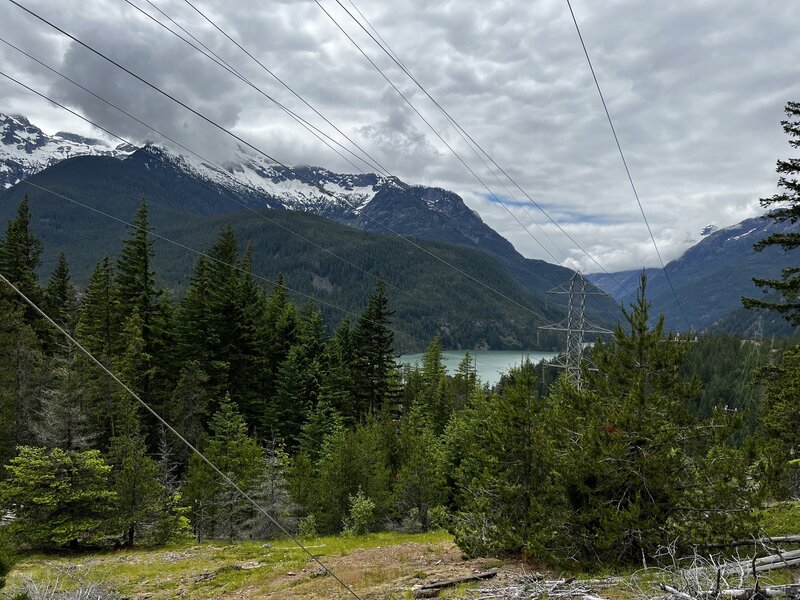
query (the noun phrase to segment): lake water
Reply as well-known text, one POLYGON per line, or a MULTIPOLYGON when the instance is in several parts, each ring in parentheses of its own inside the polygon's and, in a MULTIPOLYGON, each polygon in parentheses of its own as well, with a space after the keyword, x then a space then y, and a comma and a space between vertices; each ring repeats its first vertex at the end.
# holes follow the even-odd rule
MULTIPOLYGON (((550 360, 559 354, 555 352, 527 351, 503 351, 481 350, 469 350, 469 354, 473 358, 478 375, 482 382, 494 385, 499 381, 501 374, 506 373, 512 367, 519 364, 526 359, 536 363, 544 359, 550 360)), ((453 374, 467 351, 463 350, 449 350, 442 353, 448 373, 453 374)), ((404 364, 422 364, 423 353, 401 355, 398 361, 404 364)))

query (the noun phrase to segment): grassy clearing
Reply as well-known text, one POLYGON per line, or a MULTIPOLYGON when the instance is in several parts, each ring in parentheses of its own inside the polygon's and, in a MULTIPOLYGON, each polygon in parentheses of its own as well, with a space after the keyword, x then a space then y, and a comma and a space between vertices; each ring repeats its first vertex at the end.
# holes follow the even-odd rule
MULTIPOLYGON (((301 599, 348 598, 347 594, 340 585, 288 539, 270 542, 240 542, 232 544, 216 541, 159 548, 137 548, 78 554, 32 554, 22 557, 10 575, 6 592, 10 595, 27 581, 52 582, 58 576, 64 590, 74 586, 76 579, 104 583, 126 598, 156 600, 171 598, 198 598, 252 599, 259 598, 301 599)), ((492 568, 499 568, 500 574, 485 585, 500 588, 519 584, 522 575, 541 570, 534 565, 488 558, 465 561, 449 534, 441 531, 424 534, 380 533, 354 537, 326 537, 303 540, 306 547, 363 598, 404 600, 413 597, 410 590, 416 584, 445 579, 454 579, 492 568)), ((682 585, 674 573, 650 565, 647 570, 627 569, 615 573, 571 574, 542 572, 549 579, 575 575, 580 580, 616 577, 597 588, 598 595, 611 600, 625 600, 660 595, 659 582, 682 585)), ((800 503, 775 504, 762 512, 763 528, 771 535, 800 532, 800 503)), ((790 583, 799 571, 773 571, 761 578, 761 585, 790 583)), ((454 599, 475 597, 468 591, 484 584, 468 584, 444 590, 439 597, 454 599)))
MULTIPOLYGON (((74 588, 79 580, 105 583, 124 596, 156 599, 177 597, 194 598, 289 596, 293 588, 303 588, 298 597, 328 597, 337 584, 327 574, 290 540, 277 540, 272 542, 243 542, 228 544, 218 541, 158 548, 138 548, 79 554, 31 554, 21 558, 8 577, 8 592, 18 591, 30 578, 39 582, 61 580, 64 589, 74 588)), ((406 576, 409 569, 417 570, 411 555, 439 556, 452 546, 451 537, 442 531, 424 534, 381 533, 355 537, 322 537, 304 542, 308 549, 323 562, 332 566, 338 576, 353 584, 369 589, 406 576), (387 548, 393 548, 394 559, 373 564, 346 560, 353 553, 370 553, 387 548)))
POLYGON ((777 535, 796 534, 800 534, 800 501, 792 502, 780 502, 773 505, 760 511, 761 526, 765 533, 772 536, 777 535))

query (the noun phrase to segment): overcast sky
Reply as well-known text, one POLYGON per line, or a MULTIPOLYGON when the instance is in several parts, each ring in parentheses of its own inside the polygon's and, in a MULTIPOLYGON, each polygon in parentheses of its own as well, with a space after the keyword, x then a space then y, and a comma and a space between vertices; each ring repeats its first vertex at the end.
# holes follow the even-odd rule
MULTIPOLYGON (((800 2, 727 0, 657 2, 640 0, 572 1, 649 222, 665 261, 678 257, 708 223, 724 227, 761 212, 756 199, 775 192, 775 160, 793 155, 779 124, 786 100, 800 100, 800 2)), ((623 168, 576 33, 565 0, 457 1, 354 0, 356 5, 418 81, 557 223, 609 271, 658 265, 657 258, 623 168)), ((592 272, 599 269, 508 181, 495 176, 419 89, 380 50, 334 0, 319 1, 382 69, 477 176, 529 228, 527 232, 462 164, 313 1, 198 0, 195 5, 394 174, 406 181, 452 189, 526 256, 553 261, 542 245, 562 264, 592 272)), ((259 94, 120 0, 20 0, 24 4, 284 162, 355 170, 259 94)), ((0 6, 0 35, 199 152, 221 160, 230 152, 231 140, 5 1, 0 6)), ((138 141, 159 138, 0 43, 1 68, 119 134, 138 141)), ((181 0, 151 1, 264 91, 333 135, 334 131, 181 0)), ((24 114, 50 134, 63 129, 98 136, 90 126, 0 78, 0 112, 24 114)), ((146 0, 130 1, 166 22, 146 0)), ((351 0, 340 0, 356 16, 351 0)))

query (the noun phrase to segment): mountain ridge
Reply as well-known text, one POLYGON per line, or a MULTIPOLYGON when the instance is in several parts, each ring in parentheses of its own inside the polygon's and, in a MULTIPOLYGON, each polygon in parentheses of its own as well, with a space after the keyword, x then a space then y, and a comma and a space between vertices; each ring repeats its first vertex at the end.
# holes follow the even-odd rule
MULTIPOLYGON (((681 312, 682 307, 694 330, 717 329, 732 333, 744 333, 761 314, 767 319, 770 331, 785 335, 796 331, 775 314, 768 311, 742 311, 740 297, 761 295, 761 290, 752 283, 752 277, 774 278, 780 276, 781 266, 800 260, 800 249, 787 252, 775 247, 769 247, 760 252, 753 251, 753 244, 773 233, 800 232, 800 223, 776 222, 764 215, 744 220, 728 227, 712 229, 679 257, 666 265, 666 271, 675 290, 675 296, 661 268, 648 269, 648 295, 654 314, 664 313, 667 327, 684 332, 687 328, 681 312), (676 294, 680 302, 680 307, 675 299, 676 294)), ((623 300, 624 293, 607 274, 591 274, 586 277, 618 300, 623 300)), ((611 274, 621 282, 630 283, 640 270, 611 274)))

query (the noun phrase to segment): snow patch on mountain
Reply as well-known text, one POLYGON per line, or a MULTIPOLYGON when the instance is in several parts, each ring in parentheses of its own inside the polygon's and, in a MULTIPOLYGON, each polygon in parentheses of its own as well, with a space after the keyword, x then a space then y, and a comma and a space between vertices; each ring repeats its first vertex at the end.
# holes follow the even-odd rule
POLYGON ((66 132, 59 132, 51 136, 45 133, 22 116, 13 116, 0 113, 0 187, 9 188, 23 179, 65 159, 85 155, 98 155, 124 158, 136 150, 127 145, 112 146, 101 140, 89 138, 66 132))
MULTIPOLYGON (((353 174, 338 174, 323 168, 308 166, 285 167, 248 148, 238 146, 229 159, 216 165, 189 153, 149 143, 140 148, 127 144, 111 145, 105 141, 67 132, 59 132, 50 136, 21 116, 11 116, 0 113, 0 187, 6 188, 65 159, 85 155, 109 156, 124 159, 136 155, 143 159, 147 169, 171 168, 204 182, 221 193, 232 192, 240 200, 254 207, 282 207, 290 210, 313 213, 348 222, 356 218, 375 198, 378 193, 389 188, 410 189, 396 178, 371 173, 353 174)), ((430 210, 447 215, 463 209, 463 201, 456 194, 439 189, 414 186, 415 195, 424 200, 430 210)), ((472 210, 471 217, 479 216, 472 210)))

